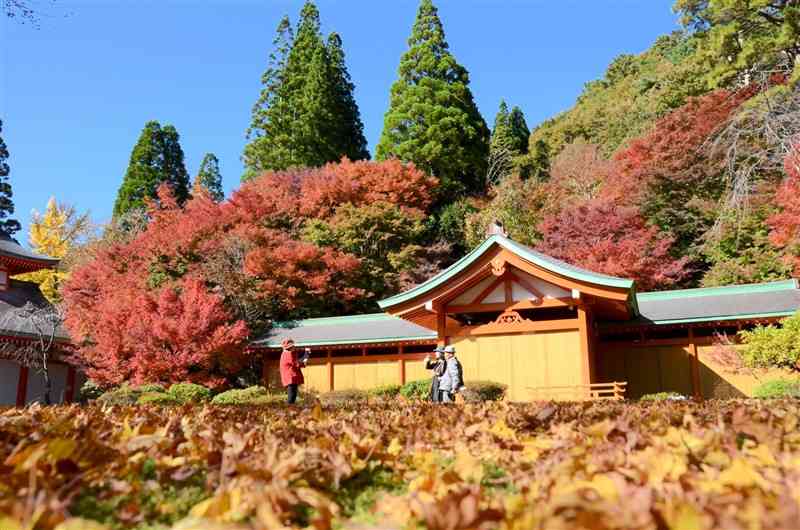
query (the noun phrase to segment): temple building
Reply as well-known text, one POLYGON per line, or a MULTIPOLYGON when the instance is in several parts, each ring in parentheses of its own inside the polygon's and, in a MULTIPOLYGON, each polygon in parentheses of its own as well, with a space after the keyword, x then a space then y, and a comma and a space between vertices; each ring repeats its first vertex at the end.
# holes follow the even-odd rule
POLYGON ((77 390, 79 376, 76 369, 61 361, 59 353, 70 344, 66 331, 59 326, 42 325, 38 317, 51 306, 35 283, 14 279, 15 275, 56 267, 60 260, 34 254, 23 247, 14 239, 0 230, 0 405, 23 405, 37 401, 43 401, 45 382, 42 370, 35 358, 41 339, 49 340, 52 334, 53 344, 48 370, 51 383, 50 395, 52 402, 68 402, 74 400, 77 390), (25 356, 35 362, 21 362, 25 356))
POLYGON ((383 313, 305 320, 280 324, 251 346, 264 355, 264 380, 271 385, 279 384, 277 364, 282 339, 293 338, 297 346, 312 348, 311 362, 305 370, 307 387, 320 391, 363 389, 430 378, 421 360, 436 345, 454 344, 467 381, 493 381, 507 385, 510 400, 636 397, 655 392, 676 392, 686 396, 707 397, 749 396, 758 382, 753 376, 731 373, 715 353, 715 337, 727 336, 733 340, 739 330, 761 323, 775 322, 800 310, 800 286, 796 279, 762 284, 639 293, 633 280, 594 273, 546 256, 497 232, 456 263, 419 286, 379 302, 383 313))

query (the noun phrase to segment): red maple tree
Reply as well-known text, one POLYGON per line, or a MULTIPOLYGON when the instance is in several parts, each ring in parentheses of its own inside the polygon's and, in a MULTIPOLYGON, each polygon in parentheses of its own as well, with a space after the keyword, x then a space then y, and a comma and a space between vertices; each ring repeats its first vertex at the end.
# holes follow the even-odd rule
POLYGON ((769 218, 768 223, 770 227, 770 241, 777 247, 783 249, 786 253, 786 259, 794 268, 794 275, 800 275, 800 144, 796 144, 786 157, 784 165, 786 176, 776 193, 775 200, 780 212, 769 218))
POLYGON ((596 199, 548 217, 539 225, 543 236, 536 248, 545 254, 589 270, 614 276, 635 279, 640 289, 653 289, 669 287, 684 278, 687 272, 685 259, 674 259, 669 253, 673 239, 658 232, 657 228, 648 225, 635 208, 619 205, 606 199, 596 199))

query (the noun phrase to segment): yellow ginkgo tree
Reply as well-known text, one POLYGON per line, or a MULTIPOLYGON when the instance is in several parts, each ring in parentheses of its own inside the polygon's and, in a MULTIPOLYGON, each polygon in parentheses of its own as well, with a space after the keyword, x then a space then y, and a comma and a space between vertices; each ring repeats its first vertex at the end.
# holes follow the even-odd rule
MULTIPOLYGON (((90 221, 88 213, 78 214, 74 206, 58 203, 55 197, 51 197, 43 214, 33 210, 30 227, 29 240, 32 250, 39 254, 60 259, 64 259, 90 230, 90 221)), ((54 269, 45 269, 17 276, 18 279, 37 283, 45 297, 52 302, 60 301, 59 289, 69 272, 63 264, 54 269)))

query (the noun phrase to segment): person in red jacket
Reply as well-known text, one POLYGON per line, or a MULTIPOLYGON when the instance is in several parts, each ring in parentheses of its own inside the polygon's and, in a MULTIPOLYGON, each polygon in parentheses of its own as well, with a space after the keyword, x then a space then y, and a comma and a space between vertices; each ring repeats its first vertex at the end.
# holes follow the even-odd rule
POLYGON ((296 351, 294 349, 294 341, 291 339, 285 339, 282 343, 283 350, 280 357, 280 372, 282 385, 287 388, 287 403, 294 404, 297 398, 299 385, 304 384, 304 377, 301 369, 305 365, 306 359, 302 361, 298 359, 296 351))

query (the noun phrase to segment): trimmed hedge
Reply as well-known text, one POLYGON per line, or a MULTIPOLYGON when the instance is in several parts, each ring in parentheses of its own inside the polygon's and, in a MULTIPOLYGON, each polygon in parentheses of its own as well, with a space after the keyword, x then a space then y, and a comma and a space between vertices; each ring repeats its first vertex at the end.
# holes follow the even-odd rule
POLYGON ((109 405, 132 405, 137 403, 138 399, 142 393, 137 389, 135 389, 126 385, 121 386, 105 392, 97 398, 98 402, 109 405))
POLYGON ((370 391, 364 390, 350 389, 348 390, 341 390, 323 393, 318 396, 321 402, 332 405, 339 405, 356 402, 362 402, 366 401, 370 395, 370 391))
POLYGON ((182 403, 199 403, 208 401, 212 399, 212 392, 204 386, 192 383, 177 383, 170 386, 167 393, 182 403))
POLYGON ((284 399, 281 395, 275 394, 271 394, 264 386, 253 386, 243 389, 234 389, 223 392, 214 396, 210 403, 213 405, 255 405, 273 403, 280 401, 284 399))
POLYGON ((462 393, 466 402, 501 401, 505 395, 507 389, 506 385, 489 381, 473 381, 464 383, 466 388, 462 393))
POLYGON ((173 405, 182 405, 184 402, 167 393, 161 392, 145 392, 140 395, 136 403, 139 404, 173 405))
POLYGON ((647 401, 675 400, 682 400, 687 398, 679 393, 673 392, 659 392, 657 393, 646 394, 640 397, 640 400, 647 401))
POLYGON ((780 379, 776 379, 767 381, 757 387, 754 391, 754 397, 766 399, 771 398, 793 397, 800 398, 800 380, 780 379))
POLYGON ((427 400, 430 392, 431 380, 427 379, 428 380, 422 380, 412 381, 405 384, 400 388, 399 393, 407 399, 416 399, 427 400))
POLYGON ((156 392, 163 393, 167 391, 164 386, 160 384, 154 383, 147 383, 134 388, 141 393, 149 393, 156 392))
POLYGON ((388 384, 390 385, 385 385, 366 391, 371 396, 385 398, 392 398, 396 397, 400 395, 401 389, 401 385, 395 384, 388 384))

